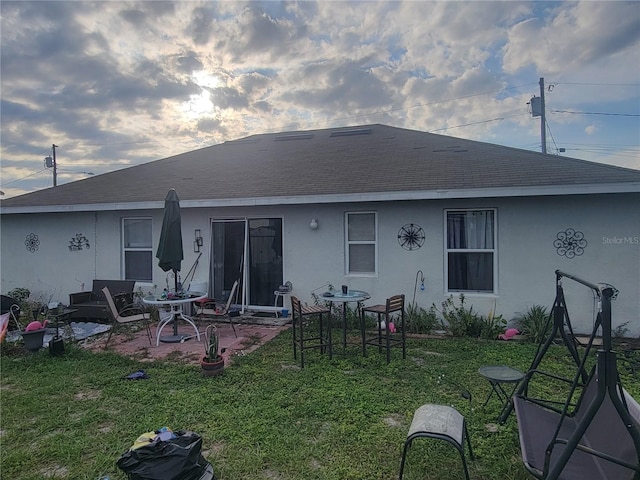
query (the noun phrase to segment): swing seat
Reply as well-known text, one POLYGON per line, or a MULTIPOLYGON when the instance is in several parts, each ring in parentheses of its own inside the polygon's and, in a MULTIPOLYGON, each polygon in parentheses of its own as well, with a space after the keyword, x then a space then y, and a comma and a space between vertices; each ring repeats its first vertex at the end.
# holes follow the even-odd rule
MULTIPOLYGON (((611 479, 623 480, 637 478, 640 474, 640 459, 632 438, 609 396, 609 392, 605 390, 605 396, 598 410, 568 461, 557 478, 566 480, 611 479), (598 455, 608 455, 628 465, 628 467, 607 460, 598 455)), ((520 395, 513 398, 518 425, 522 457, 526 468, 535 477, 541 479, 547 478, 567 443, 585 419, 585 415, 593 401, 597 403, 598 385, 597 375, 591 378, 573 415, 562 418, 562 413, 551 410, 520 395), (545 470, 546 451, 548 447, 553 447, 548 466, 545 470), (558 425, 562 419, 562 426, 556 438, 555 445, 551 445, 558 425)), ((640 407, 627 391, 623 389, 624 402, 637 429, 640 424, 640 407)), ((619 389, 614 391, 619 396, 619 389)))

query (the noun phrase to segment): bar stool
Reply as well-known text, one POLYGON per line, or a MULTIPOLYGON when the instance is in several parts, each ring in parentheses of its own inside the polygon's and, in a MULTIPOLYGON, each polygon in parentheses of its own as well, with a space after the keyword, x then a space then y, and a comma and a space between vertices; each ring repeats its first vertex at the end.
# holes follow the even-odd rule
POLYGON ((402 358, 406 359, 406 346, 405 315, 404 308, 405 298, 404 294, 393 296, 387 299, 385 304, 376 305, 362 308, 361 317, 361 329, 363 356, 366 356, 366 345, 378 346, 379 352, 382 352, 382 347, 386 349, 387 364, 391 361, 391 348, 398 346, 402 348, 402 358), (377 315, 377 335, 367 337, 365 330, 366 313, 372 313, 377 315), (400 336, 391 331, 392 314, 399 311, 400 317, 400 336), (383 316, 384 318, 384 327, 383 324, 383 316), (383 329, 385 333, 383 337, 383 329))
POLYGON ((304 368, 304 349, 317 348, 323 353, 327 351, 330 359, 332 359, 331 317, 331 312, 329 308, 317 305, 302 306, 300 300, 292 294, 291 296, 293 335, 293 347, 294 359, 297 359, 297 350, 300 349, 300 358, 301 368, 304 368), (305 335, 304 316, 318 316, 318 331, 313 332, 309 332, 311 325, 307 325, 307 332, 305 335), (324 325, 326 320, 326 328, 324 325))

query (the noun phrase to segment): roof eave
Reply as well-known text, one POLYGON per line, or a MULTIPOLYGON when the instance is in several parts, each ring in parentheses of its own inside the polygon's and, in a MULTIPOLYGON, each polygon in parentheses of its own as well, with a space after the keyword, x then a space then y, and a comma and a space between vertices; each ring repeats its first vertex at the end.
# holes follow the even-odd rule
MULTIPOLYGON (((418 190, 412 191, 382 192, 286 196, 218 199, 188 200, 181 200, 181 208, 205 208, 261 206, 317 204, 421 200, 511 197, 575 195, 640 193, 640 182, 629 182, 627 183, 529 186, 486 188, 418 190)), ((161 200, 154 202, 130 202, 89 204, 0 207, 0 214, 22 214, 111 211, 148 210, 161 209, 165 206, 161 200)))

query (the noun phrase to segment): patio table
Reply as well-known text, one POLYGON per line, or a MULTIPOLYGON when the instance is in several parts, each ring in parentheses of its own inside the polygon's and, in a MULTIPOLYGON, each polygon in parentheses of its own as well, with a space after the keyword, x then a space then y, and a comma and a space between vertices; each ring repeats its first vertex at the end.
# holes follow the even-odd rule
POLYGON ((208 294, 201 292, 186 292, 164 298, 158 295, 152 295, 142 298, 145 304, 158 306, 169 305, 171 310, 168 315, 161 319, 158 325, 156 333, 156 345, 158 346, 159 342, 168 343, 178 343, 193 337, 191 335, 178 334, 178 320, 182 319, 193 327, 198 341, 200 341, 200 334, 198 329, 192 318, 184 313, 183 306, 206 298, 208 294), (162 329, 173 321, 173 335, 161 337, 162 329))
MULTIPOLYGON (((479 367, 479 374, 488 380, 491 386, 491 390, 482 407, 487 405, 494 392, 503 405, 502 412, 506 409, 518 384, 526 375, 519 370, 505 365, 487 365, 479 367), (502 384, 513 384, 513 388, 510 394, 503 388, 502 384)), ((500 414, 497 418, 501 418, 500 414)))
POLYGON ((71 315, 79 310, 76 309, 64 308, 60 310, 56 309, 51 310, 47 313, 47 317, 49 321, 47 327, 54 328, 56 329, 55 337, 58 338, 59 336, 59 330, 60 326, 67 329, 68 334, 70 339, 75 339, 74 331, 71 325, 71 315))
POLYGON ((342 335, 343 351, 346 350, 347 343, 346 339, 347 327, 347 303, 352 302, 356 302, 357 306, 359 306, 361 302, 370 298, 370 296, 367 292, 356 290, 349 290, 345 293, 338 291, 325 292, 321 297, 325 301, 333 303, 342 303, 342 335))

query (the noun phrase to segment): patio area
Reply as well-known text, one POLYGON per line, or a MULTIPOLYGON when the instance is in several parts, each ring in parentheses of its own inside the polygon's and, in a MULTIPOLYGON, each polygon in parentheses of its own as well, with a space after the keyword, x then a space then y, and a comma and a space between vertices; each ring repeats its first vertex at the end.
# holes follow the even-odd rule
MULTIPOLYGON (((231 324, 224 320, 201 318, 193 318, 201 335, 200 342, 194 337, 180 343, 165 343, 161 342, 156 346, 155 330, 156 324, 151 325, 153 345, 151 347, 143 329, 133 333, 125 329, 120 328, 113 334, 109 343, 108 350, 144 361, 150 361, 167 358, 180 359, 187 361, 198 361, 204 356, 204 332, 208 324, 215 324, 218 330, 220 341, 220 350, 225 349, 222 355, 227 366, 232 363, 235 356, 244 355, 256 349, 290 327, 290 318, 272 318, 248 315, 233 318, 237 334, 236 338, 231 324)), ((93 336, 79 342, 80 345, 93 351, 103 349, 105 344, 108 333, 93 336)), ((192 327, 184 322, 179 322, 178 334, 195 335, 192 327)))

